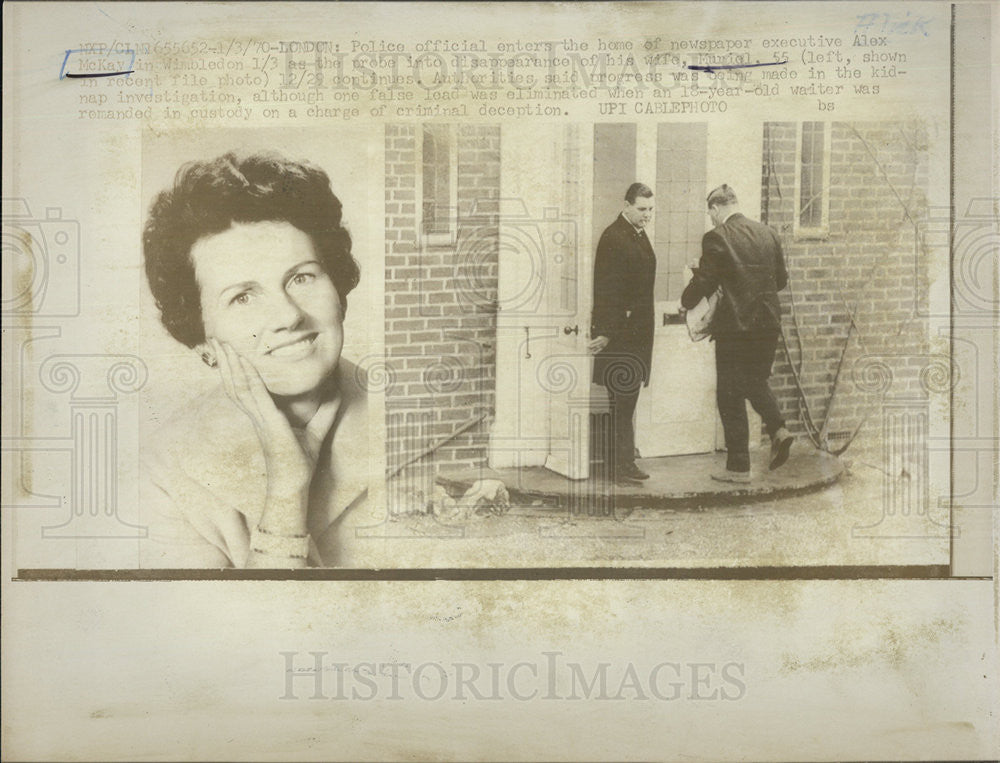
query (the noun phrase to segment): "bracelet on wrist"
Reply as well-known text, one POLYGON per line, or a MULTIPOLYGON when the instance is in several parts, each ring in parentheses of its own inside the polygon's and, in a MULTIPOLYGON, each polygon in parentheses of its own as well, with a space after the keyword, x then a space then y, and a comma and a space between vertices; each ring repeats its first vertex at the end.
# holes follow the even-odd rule
POLYGON ((268 536, 284 538, 303 539, 309 537, 307 533, 301 534, 292 534, 272 532, 259 525, 255 528, 257 532, 268 536))
POLYGON ((309 535, 281 535, 269 532, 258 526, 251 534, 250 543, 251 551, 270 556, 292 559, 307 559, 310 545, 309 535))

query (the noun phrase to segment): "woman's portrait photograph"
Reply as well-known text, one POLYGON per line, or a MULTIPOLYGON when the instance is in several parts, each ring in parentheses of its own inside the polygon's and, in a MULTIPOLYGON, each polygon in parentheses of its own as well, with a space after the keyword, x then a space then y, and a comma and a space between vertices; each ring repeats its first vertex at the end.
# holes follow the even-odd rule
POLYGON ((363 515, 370 493, 368 386, 361 361, 370 351, 371 297, 362 284, 372 278, 370 238, 365 230, 367 152, 364 134, 318 140, 305 133, 278 136, 211 131, 211 138, 181 133, 148 137, 145 154, 142 258, 149 309, 143 313, 143 355, 149 366, 140 464, 141 518, 148 535, 140 544, 141 568, 271 568, 333 567, 353 563, 349 517, 363 515))

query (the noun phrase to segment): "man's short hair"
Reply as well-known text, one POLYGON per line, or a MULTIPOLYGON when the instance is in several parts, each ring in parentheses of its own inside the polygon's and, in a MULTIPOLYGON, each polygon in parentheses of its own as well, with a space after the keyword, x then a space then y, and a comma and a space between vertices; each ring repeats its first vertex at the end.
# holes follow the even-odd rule
POLYGON ((710 208, 714 206, 724 206, 737 203, 737 198, 734 190, 725 183, 710 192, 707 198, 707 206, 710 208))
POLYGON ((635 182, 628 187, 625 196, 625 200, 630 204, 634 204, 637 197, 640 196, 647 198, 652 197, 654 194, 653 190, 645 184, 639 182, 635 182))

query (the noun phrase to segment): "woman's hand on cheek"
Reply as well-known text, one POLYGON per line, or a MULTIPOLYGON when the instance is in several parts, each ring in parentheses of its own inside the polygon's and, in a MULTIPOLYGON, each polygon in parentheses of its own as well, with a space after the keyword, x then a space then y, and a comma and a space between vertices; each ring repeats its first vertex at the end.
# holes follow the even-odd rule
POLYGON ((306 425, 301 442, 313 462, 317 461, 324 441, 328 435, 340 406, 339 398, 323 401, 313 416, 306 425))
POLYGON ((316 459, 313 449, 300 444, 287 418, 276 406, 256 368, 245 358, 240 355, 229 345, 210 338, 210 343, 216 353, 222 382, 227 395, 251 420, 263 450, 267 470, 268 492, 289 495, 308 490, 316 459))

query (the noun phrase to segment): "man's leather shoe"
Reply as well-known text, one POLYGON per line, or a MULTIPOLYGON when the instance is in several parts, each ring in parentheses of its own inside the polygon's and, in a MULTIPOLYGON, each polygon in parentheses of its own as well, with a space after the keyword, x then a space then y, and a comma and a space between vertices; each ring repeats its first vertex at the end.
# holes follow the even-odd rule
POLYGON ((725 470, 723 471, 711 473, 711 478, 718 481, 725 482, 743 484, 751 482, 751 475, 750 471, 744 472, 725 470))
POLYGON ((794 437, 783 427, 776 431, 772 438, 769 468, 771 470, 777 469, 787 461, 794 437))
POLYGON ((650 475, 642 471, 633 463, 618 467, 617 472, 617 476, 638 480, 644 480, 648 479, 650 475))

